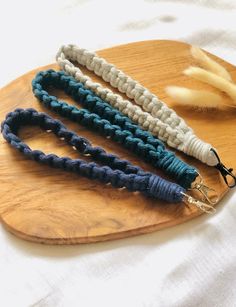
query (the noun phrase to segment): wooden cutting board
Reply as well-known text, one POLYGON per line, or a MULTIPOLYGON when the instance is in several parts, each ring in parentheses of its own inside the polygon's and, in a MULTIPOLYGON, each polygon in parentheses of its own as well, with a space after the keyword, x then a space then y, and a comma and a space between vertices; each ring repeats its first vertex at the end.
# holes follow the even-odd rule
MULTIPOLYGON (((193 207, 182 204, 167 204, 144 196, 139 193, 133 193, 81 177, 75 174, 65 172, 47 167, 26 159, 22 154, 11 148, 1 136, 0 143, 0 174, 1 178, 0 193, 1 200, 0 207, 0 214, 3 225, 11 232, 18 236, 27 240, 51 244, 69 244, 95 242, 116 239, 150 232, 184 222, 197 216, 202 213, 193 207)), ((128 44, 98 51, 99 55, 111 62, 147 87, 177 111, 195 131, 197 135, 215 146, 226 165, 236 168, 235 154, 236 144, 235 111, 231 109, 220 111, 200 111, 177 107, 165 94, 164 87, 168 85, 175 85, 186 86, 197 89, 207 89, 211 87, 182 75, 182 71, 194 62, 190 55, 188 44, 178 42, 177 41, 147 41, 128 44)), ((31 82, 37 72, 48 68, 59 69, 57 63, 44 67, 40 67, 20 77, 2 89, 0 93, 1 104, 0 115, 1 122, 5 117, 6 113, 18 107, 24 108, 31 107, 49 114, 60 119, 71 129, 91 140, 93 144, 102 146, 109 152, 116 153, 121 157, 129 160, 147 170, 163 175, 129 151, 123 148, 118 144, 67 120, 61 118, 43 107, 32 94, 31 82)), ((37 128, 28 127, 21 130, 20 135, 32 148, 76 158, 79 154, 62 141, 55 138, 52 134, 44 132, 37 128)), ((187 162, 197 167, 208 185, 214 187, 221 198, 228 190, 220 175, 216 170, 178 152, 177 155, 187 162)), ((236 68, 220 59, 216 59, 231 72, 232 76, 236 81, 236 68)), ((74 103, 64 93, 55 91, 52 93, 69 102, 74 103)), ((86 71, 95 80, 105 84, 101 79, 86 71)), ((228 98, 224 97, 226 104, 228 98)))

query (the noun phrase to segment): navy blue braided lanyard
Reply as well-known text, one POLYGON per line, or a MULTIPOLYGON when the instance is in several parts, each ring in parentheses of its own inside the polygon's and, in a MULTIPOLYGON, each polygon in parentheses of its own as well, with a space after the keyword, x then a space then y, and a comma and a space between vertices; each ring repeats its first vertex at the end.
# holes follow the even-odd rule
POLYGON ((146 195, 170 202, 181 202, 184 197, 185 189, 177 184, 165 180, 160 177, 149 172, 145 172, 137 166, 133 165, 128 160, 123 160, 113 154, 109 154, 99 147, 93 147, 87 139, 79 136, 74 132, 67 129, 60 121, 55 119, 44 113, 40 113, 33 109, 18 109, 8 114, 1 126, 3 137, 15 148, 31 159, 53 167, 75 172, 90 179, 96 179, 104 183, 110 183, 115 187, 120 188, 124 187, 131 191, 137 191, 144 192, 146 195), (76 148, 77 151, 84 155, 89 156, 94 160, 103 164, 100 166, 94 162, 89 162, 79 159, 72 159, 68 157, 59 157, 54 154, 46 154, 39 150, 33 150, 17 136, 18 131, 20 127, 26 125, 34 125, 39 126, 43 129, 52 131, 57 137, 64 138, 68 144, 76 148))
POLYGON ((198 175, 197 171, 194 167, 190 166, 177 158, 173 152, 166 150, 164 144, 150 133, 142 129, 121 113, 103 100, 90 90, 87 89, 83 84, 79 83, 72 77, 67 75, 63 72, 58 72, 51 70, 46 70, 38 73, 32 83, 33 91, 36 97, 47 107, 61 115, 83 125, 100 133, 123 145, 124 147, 129 149, 147 162, 162 170, 184 188, 188 189, 195 180, 198 175), (51 96, 45 89, 50 86, 63 90, 77 102, 80 102, 84 109, 80 109, 75 106, 67 104, 66 102, 60 101, 55 96, 51 96))
POLYGON ((111 183, 112 186, 119 188, 125 187, 130 191, 138 191, 143 193, 148 196, 169 202, 175 203, 184 202, 194 205, 207 213, 212 213, 216 210, 211 206, 193 198, 185 193, 187 191, 178 184, 172 183, 150 172, 144 172, 141 168, 130 163, 129 161, 121 159, 115 155, 106 153, 101 147, 93 147, 87 139, 79 136, 74 132, 67 129, 60 121, 55 119, 44 113, 40 113, 31 108, 29 109, 17 109, 7 115, 5 120, 1 126, 3 136, 11 146, 17 149, 27 157, 31 159, 49 166, 69 171, 75 172, 90 179, 96 179, 104 183, 111 183), (46 154, 39 150, 33 150, 23 141, 17 135, 19 128, 26 125, 36 125, 47 131, 50 130, 57 136, 65 139, 65 141, 83 155, 90 156, 93 160, 101 163, 101 166, 94 162, 90 162, 80 159, 72 159, 68 157, 59 157, 54 154, 46 154))

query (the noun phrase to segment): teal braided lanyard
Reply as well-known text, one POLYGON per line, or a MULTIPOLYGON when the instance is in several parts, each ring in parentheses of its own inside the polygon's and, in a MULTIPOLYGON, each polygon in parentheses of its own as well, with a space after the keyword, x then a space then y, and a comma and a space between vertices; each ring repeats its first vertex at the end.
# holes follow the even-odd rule
POLYGON ((112 106, 104 101, 90 90, 86 89, 84 85, 76 82, 74 78, 65 74, 64 72, 57 72, 53 70, 46 70, 38 73, 32 83, 33 91, 35 95, 44 105, 60 115, 91 129, 121 144, 126 148, 130 150, 150 164, 159 169, 172 178, 179 184, 188 190, 198 175, 197 170, 193 167, 180 160, 173 152, 167 150, 162 142, 150 133, 142 129, 112 106), (49 95, 46 88, 50 86, 63 90, 77 102, 79 102, 84 108, 80 109, 63 101, 59 101, 55 96, 49 95))

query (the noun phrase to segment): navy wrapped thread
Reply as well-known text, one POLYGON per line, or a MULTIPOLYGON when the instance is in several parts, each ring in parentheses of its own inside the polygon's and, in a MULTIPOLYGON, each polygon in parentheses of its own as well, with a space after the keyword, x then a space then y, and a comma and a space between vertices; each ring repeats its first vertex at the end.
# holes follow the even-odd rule
POLYGON ((137 166, 133 165, 128 160, 123 160, 113 154, 109 154, 99 147, 93 147, 88 140, 67 129, 60 121, 52 118, 48 115, 44 113, 40 113, 33 109, 18 109, 8 114, 1 126, 3 136, 7 141, 12 146, 29 158, 38 162, 54 167, 69 171, 75 172, 90 179, 95 179, 105 183, 110 183, 115 187, 120 188, 124 187, 131 191, 139 191, 144 193, 149 196, 170 202, 181 202, 183 198, 183 193, 186 192, 184 188, 174 183, 172 183, 156 175, 149 172, 145 172, 137 166), (89 162, 79 159, 72 159, 68 157, 59 157, 54 154, 46 154, 39 150, 33 150, 16 135, 20 127, 26 125, 37 125, 46 130, 51 130, 57 136, 64 139, 70 145, 75 147, 77 151, 83 154, 89 154, 95 161, 99 161, 102 165, 101 166, 94 162, 89 162))
POLYGON ((131 150, 146 161, 158 168, 163 170, 166 174, 175 179, 179 184, 185 188, 190 188, 192 183, 198 175, 197 171, 192 167, 177 158, 173 152, 166 150, 164 144, 147 131, 141 129, 138 125, 134 124, 131 120, 103 100, 90 90, 86 89, 83 84, 79 83, 72 77, 67 75, 63 72, 56 72, 53 70, 46 70, 38 73, 32 83, 33 91, 36 97, 47 107, 59 114, 98 132, 121 144, 125 147, 131 150), (79 109, 75 106, 66 104, 66 102, 60 101, 54 96, 49 95, 46 89, 49 85, 63 90, 76 101, 81 103, 85 109, 79 109))

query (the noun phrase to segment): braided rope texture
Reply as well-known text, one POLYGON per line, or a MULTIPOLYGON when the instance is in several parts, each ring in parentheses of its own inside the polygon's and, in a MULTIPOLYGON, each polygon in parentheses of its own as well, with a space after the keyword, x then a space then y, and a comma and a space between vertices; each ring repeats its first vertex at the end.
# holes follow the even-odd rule
POLYGON ((74 132, 67 129, 60 121, 53 118, 44 113, 40 113, 33 109, 17 109, 8 114, 1 126, 1 130, 4 137, 10 145, 18 150, 26 156, 31 159, 49 166, 69 171, 75 172, 90 179, 96 179, 104 183, 110 183, 114 187, 120 188, 124 187, 131 191, 139 191, 144 193, 149 196, 169 202, 181 202, 183 198, 182 194, 186 190, 178 185, 165 180, 160 177, 149 172, 145 172, 137 166, 133 165, 128 160, 123 160, 113 154, 109 154, 99 147, 93 147, 87 139, 79 136, 74 132), (93 159, 102 163, 104 165, 100 166, 94 162, 89 162, 79 159, 72 159, 68 157, 59 157, 54 154, 46 154, 39 150, 33 150, 16 135, 20 127, 26 125, 36 125, 45 130, 51 130, 57 137, 64 138, 68 144, 75 147, 77 151, 83 154, 90 155, 93 159))
POLYGON ((177 158, 173 152, 166 150, 164 144, 147 131, 142 129, 121 113, 103 100, 90 90, 86 89, 82 83, 78 83, 73 77, 67 75, 63 72, 56 72, 52 70, 46 70, 38 73, 32 83, 33 91, 36 97, 47 107, 65 117, 70 119, 103 135, 121 144, 126 148, 129 149, 137 155, 157 168, 161 169, 178 183, 185 188, 190 188, 192 183, 198 175, 197 171, 192 167, 177 158), (58 100, 55 96, 50 96, 45 89, 50 86, 63 90, 77 102, 80 102, 84 109, 80 109, 74 106, 58 100))
POLYGON ((82 82, 86 87, 92 90, 103 99, 107 101, 113 106, 129 117, 135 122, 172 147, 184 152, 211 166, 217 165, 217 161, 215 156, 211 150, 212 146, 198 138, 190 127, 185 122, 182 118, 177 115, 175 111, 171 109, 155 95, 146 88, 117 68, 112 64, 108 63, 105 59, 98 57, 95 53, 73 45, 69 45, 61 47, 56 57, 58 63, 61 68, 70 75, 74 77, 78 82, 82 82), (121 93, 125 93, 129 98, 134 99, 137 105, 132 104, 129 100, 124 100, 120 95, 113 93, 109 88, 103 88, 101 84, 93 82, 90 77, 83 74, 79 68, 75 67, 71 61, 76 62, 93 72, 97 75, 102 77, 105 81, 110 83, 113 87, 118 89, 121 93))

